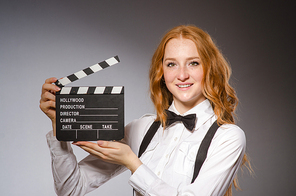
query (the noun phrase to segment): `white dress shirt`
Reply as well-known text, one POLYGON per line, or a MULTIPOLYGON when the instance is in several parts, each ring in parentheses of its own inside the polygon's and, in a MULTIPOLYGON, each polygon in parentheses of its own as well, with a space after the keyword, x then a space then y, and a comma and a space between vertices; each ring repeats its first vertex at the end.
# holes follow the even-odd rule
MULTIPOLYGON (((244 133, 238 126, 231 124, 226 124, 219 127, 212 141, 208 151, 207 157, 195 181, 191 184, 196 156, 198 150, 201 142, 209 128, 216 119, 210 101, 206 100, 185 113, 184 115, 195 113, 197 117, 195 129, 192 132, 188 131, 181 122, 177 122, 164 129, 160 126, 146 150, 140 158, 143 164, 133 173, 129 180, 130 185, 137 191, 136 195, 167 196, 207 196, 212 195, 217 196, 225 194, 241 164, 242 159, 245 152, 246 141, 244 133)), ((69 143, 57 141, 53 136, 52 131, 47 134, 47 138, 52 158, 52 167, 55 184, 55 188, 58 195, 83 195, 95 189, 108 180, 126 170, 125 167, 104 162, 93 156, 88 156, 78 164, 75 156, 69 143)), ((155 119, 156 115, 146 115, 141 118, 133 121, 125 127, 125 141, 137 155, 139 147, 145 134, 155 119)), ((173 102, 169 109, 177 114, 181 114, 176 109, 173 102)))

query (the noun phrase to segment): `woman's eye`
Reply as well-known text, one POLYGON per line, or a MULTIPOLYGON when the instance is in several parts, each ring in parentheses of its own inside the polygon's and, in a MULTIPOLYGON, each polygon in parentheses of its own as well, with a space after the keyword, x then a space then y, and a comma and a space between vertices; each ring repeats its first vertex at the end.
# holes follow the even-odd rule
POLYGON ((195 66, 199 65, 199 62, 194 61, 189 64, 195 66))
POLYGON ((168 67, 172 67, 176 65, 177 64, 170 62, 172 63, 168 63, 167 65, 168 67))

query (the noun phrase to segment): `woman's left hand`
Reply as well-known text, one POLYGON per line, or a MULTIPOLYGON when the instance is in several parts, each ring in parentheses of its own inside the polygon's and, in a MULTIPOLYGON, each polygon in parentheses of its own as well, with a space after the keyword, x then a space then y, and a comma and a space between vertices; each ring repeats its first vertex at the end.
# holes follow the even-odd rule
POLYGON ((133 174, 142 163, 135 153, 133 152, 129 146, 123 143, 119 142, 105 141, 100 140, 95 143, 84 141, 74 142, 73 144, 78 146, 85 150, 86 151, 102 160, 106 161, 107 162, 126 166, 133 174))

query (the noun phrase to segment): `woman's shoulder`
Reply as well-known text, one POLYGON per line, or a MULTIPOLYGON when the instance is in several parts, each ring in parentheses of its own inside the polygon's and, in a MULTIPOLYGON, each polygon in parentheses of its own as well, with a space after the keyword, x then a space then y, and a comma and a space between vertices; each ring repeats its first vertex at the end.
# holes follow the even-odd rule
POLYGON ((238 125, 234 124, 222 124, 218 129, 216 133, 216 136, 220 138, 222 140, 235 141, 243 145, 245 145, 246 139, 245 133, 244 132, 238 125))
POLYGON ((152 114, 146 114, 144 115, 138 119, 136 119, 129 123, 125 128, 125 140, 127 144, 131 147, 133 151, 137 154, 140 144, 144 136, 149 128, 155 120, 156 119, 156 115, 152 114))
POLYGON ((127 125, 127 127, 134 129, 139 129, 139 127, 142 131, 143 129, 146 130, 147 126, 149 126, 155 121, 156 117, 156 116, 157 115, 148 113, 146 114, 145 114, 141 117, 139 118, 134 120, 127 125))
POLYGON ((145 114, 138 119, 136 120, 153 120, 153 122, 156 118, 156 114, 148 113, 145 114))
POLYGON ((219 127, 223 130, 226 131, 239 132, 244 133, 244 132, 238 125, 234 124, 223 124, 219 127))

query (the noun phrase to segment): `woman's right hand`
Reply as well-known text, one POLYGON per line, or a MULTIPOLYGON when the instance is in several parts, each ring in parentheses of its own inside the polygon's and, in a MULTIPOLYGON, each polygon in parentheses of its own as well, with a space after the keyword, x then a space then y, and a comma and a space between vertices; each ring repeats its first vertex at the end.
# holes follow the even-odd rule
POLYGON ((41 96, 39 108, 51 119, 54 133, 55 136, 55 128, 56 126, 55 121, 56 117, 55 112, 55 93, 61 89, 54 84, 53 83, 57 81, 57 78, 52 77, 45 80, 45 82, 42 87, 42 91, 41 96))

